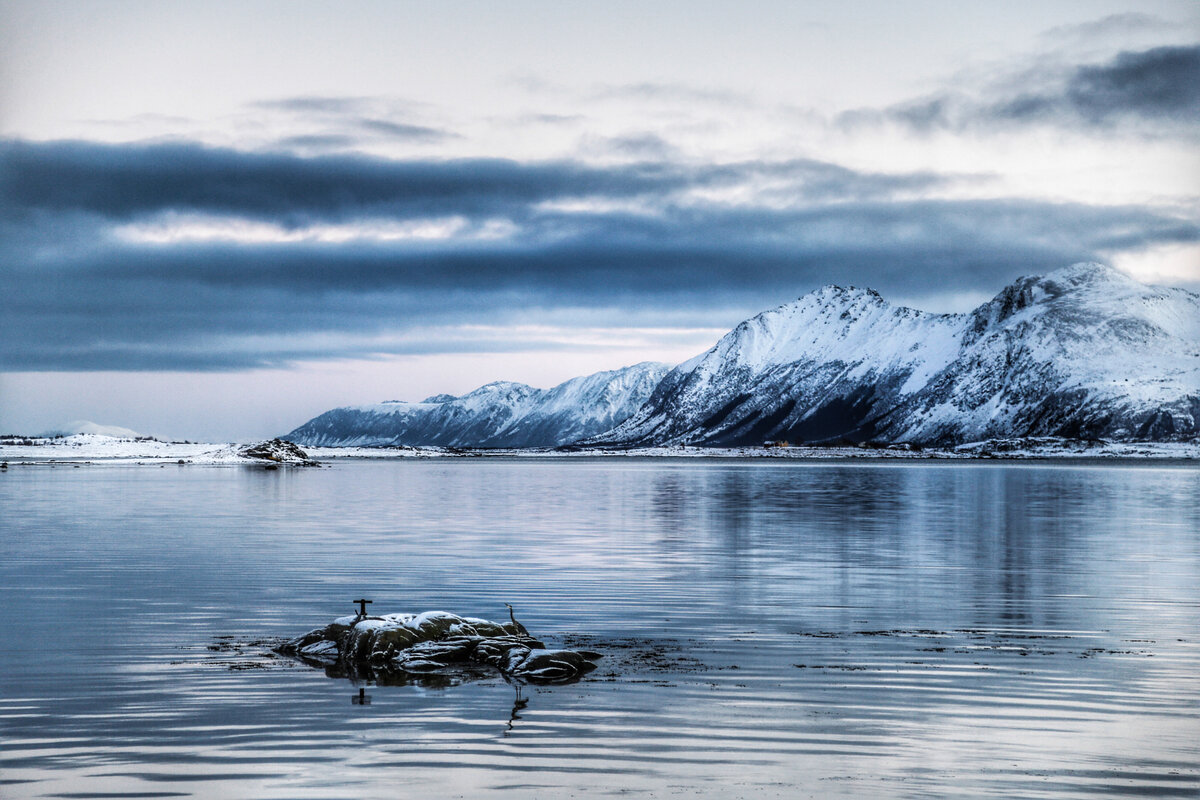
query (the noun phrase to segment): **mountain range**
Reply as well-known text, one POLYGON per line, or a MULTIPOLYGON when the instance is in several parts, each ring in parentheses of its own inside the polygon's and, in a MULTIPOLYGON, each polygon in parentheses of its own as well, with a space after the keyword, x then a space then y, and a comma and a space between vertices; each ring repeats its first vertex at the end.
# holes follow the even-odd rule
POLYGON ((384 444, 525 447, 575 444, 584 447, 632 447, 666 445, 741 446, 776 441, 820 443, 870 441, 949 445, 992 438, 1044 436, 1122 440, 1174 440, 1200 436, 1200 295, 1181 289, 1143 285, 1111 267, 1088 263, 1014 281, 988 302, 965 314, 936 314, 891 304, 873 290, 827 286, 742 322, 706 352, 672 369, 660 364, 646 364, 574 379, 547 391, 510 383, 489 384, 459 398, 435 397, 424 402, 351 407, 326 412, 287 436, 302 444, 384 444))
POLYGON ((291 441, 310 446, 429 446, 500 448, 553 447, 599 434, 627 419, 645 402, 671 366, 648 362, 572 379, 550 389, 539 389, 517 382, 492 382, 462 396, 436 395, 417 403, 395 401, 334 409, 320 415, 283 437, 291 441))

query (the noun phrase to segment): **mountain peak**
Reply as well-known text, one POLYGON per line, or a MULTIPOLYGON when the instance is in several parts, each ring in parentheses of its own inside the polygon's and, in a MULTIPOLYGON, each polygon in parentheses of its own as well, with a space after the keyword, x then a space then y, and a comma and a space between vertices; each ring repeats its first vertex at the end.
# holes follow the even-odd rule
POLYGON ((1152 290, 1126 274, 1109 266, 1093 262, 1080 262, 1045 274, 1020 277, 1001 290, 993 299, 973 311, 973 334, 977 335, 994 325, 1004 323, 1027 309, 1049 309, 1074 297, 1086 303, 1102 299, 1111 302, 1120 302, 1121 298, 1152 290))
POLYGON ((1187 292, 1145 286, 1114 268, 1094 263, 1078 263, 1042 275, 1018 278, 989 301, 967 314, 934 314, 889 304, 874 291, 830 285, 743 322, 708 352, 680 366, 632 418, 594 443, 743 445, 774 441, 825 441, 869 439, 881 441, 958 442, 1005 436, 1111 437, 1117 439, 1195 436, 1200 420, 1200 297, 1187 292))
POLYGON ((803 301, 809 298, 818 299, 825 302, 837 302, 850 303, 860 300, 865 300, 869 302, 886 302, 876 290, 868 288, 862 288, 854 286, 843 286, 835 284, 827 284, 800 297, 797 301, 803 301))
POLYGON ((503 381, 494 381, 483 385, 463 396, 463 398, 505 392, 518 392, 523 393, 535 391, 531 386, 519 382, 503 381))
POLYGON ((1036 280, 1040 282, 1071 286, 1078 286, 1102 283, 1115 283, 1126 284, 1138 282, 1123 272, 1113 267, 1095 262, 1079 262, 1074 264, 1052 271, 1036 280))

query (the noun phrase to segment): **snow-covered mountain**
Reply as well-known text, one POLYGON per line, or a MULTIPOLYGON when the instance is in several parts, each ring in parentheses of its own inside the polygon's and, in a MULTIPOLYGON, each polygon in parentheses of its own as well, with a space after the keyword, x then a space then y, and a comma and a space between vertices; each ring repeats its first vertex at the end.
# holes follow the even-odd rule
POLYGON ((644 406, 615 429, 582 443, 596 446, 677 444, 744 445, 776 440, 827 442, 845 439, 949 444, 995 437, 1038 436, 1125 439, 1176 439, 1200 435, 1200 296, 1181 289, 1147 286, 1100 264, 1077 264, 1044 276, 1019 279, 969 314, 933 314, 891 305, 873 291, 827 287, 741 323, 707 352, 669 372, 644 406))
POLYGON ((642 405, 671 366, 647 362, 624 368, 571 379, 550 389, 537 389, 521 383, 493 382, 460 397, 438 394, 419 403, 393 402, 338 408, 321 414, 283 437, 308 446, 381 446, 400 445, 513 448, 557 446, 613 429, 642 405))
POLYGON ((1045 436, 1123 440, 1174 440, 1200 436, 1200 296, 1185 290, 1144 285, 1113 269, 1097 264, 1077 264, 1043 276, 1020 278, 987 303, 967 314, 933 314, 890 304, 872 290, 828 286, 743 322, 705 353, 677 367, 649 363, 574 379, 546 391, 506 381, 489 384, 459 398, 441 394, 419 403, 390 403, 334 409, 296 429, 286 437, 304 445, 433 445, 475 447, 587 446, 756 445, 771 441, 811 442, 864 441, 952 444, 994 438, 1045 436))

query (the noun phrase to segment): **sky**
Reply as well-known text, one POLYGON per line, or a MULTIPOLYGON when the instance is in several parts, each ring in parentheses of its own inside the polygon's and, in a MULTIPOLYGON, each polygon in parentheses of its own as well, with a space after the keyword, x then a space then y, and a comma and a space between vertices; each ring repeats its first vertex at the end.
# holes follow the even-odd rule
POLYGON ((892 301, 939 312, 966 312, 1016 278, 1087 260, 1106 262, 1146 282, 1200 289, 1200 5, 1191 0, 983 2, 490 2, 0 2, 0 433, 40 433, 85 420, 166 438, 221 441, 277 436, 334 406, 464 392, 496 379, 548 387, 574 376, 648 360, 676 363, 696 355, 749 316, 830 283, 874 288, 892 301))

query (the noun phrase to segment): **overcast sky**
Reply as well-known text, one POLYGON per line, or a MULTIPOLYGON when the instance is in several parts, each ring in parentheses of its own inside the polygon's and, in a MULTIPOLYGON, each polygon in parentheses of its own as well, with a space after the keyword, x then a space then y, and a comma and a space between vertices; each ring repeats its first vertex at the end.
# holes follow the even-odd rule
POLYGON ((1146 281, 1200 289, 1200 3, 1175 1, 594 3, 0 2, 0 432, 41 432, 81 419, 173 438, 248 439, 284 433, 332 406, 466 391, 498 378, 549 386, 579 374, 650 360, 677 362, 701 352, 740 320, 830 282, 875 288, 894 301, 938 311, 967 311, 1013 279, 1085 260, 1104 261, 1146 281))

